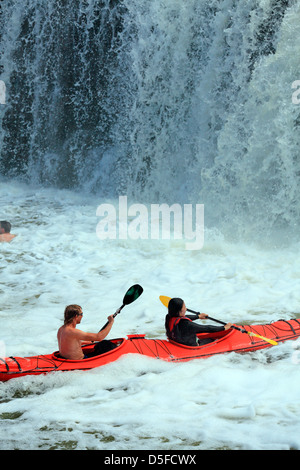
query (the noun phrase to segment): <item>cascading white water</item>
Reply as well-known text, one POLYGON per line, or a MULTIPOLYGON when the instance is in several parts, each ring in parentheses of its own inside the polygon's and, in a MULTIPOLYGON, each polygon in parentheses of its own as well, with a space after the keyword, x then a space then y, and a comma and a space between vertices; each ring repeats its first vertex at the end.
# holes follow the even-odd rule
POLYGON ((83 166, 88 167, 87 172, 91 174, 91 161, 90 154, 98 150, 99 161, 104 151, 110 144, 109 128, 112 117, 117 111, 114 107, 115 100, 113 94, 109 95, 107 82, 112 84, 117 74, 114 69, 114 58, 115 52, 111 52, 118 28, 118 9, 110 6, 110 2, 88 2, 84 1, 68 2, 43 1, 38 3, 30 0, 5 3, 2 13, 2 39, 1 44, 3 71, 3 79, 7 85, 8 106, 3 110, 2 131, 4 131, 2 157, 5 172, 13 175, 21 173, 27 174, 31 180, 38 180, 45 184, 56 184, 63 187, 72 187, 78 183, 83 166))
POLYGON ((68 0, 58 3, 53 0, 12 0, 3 4, 1 18, 1 78, 7 86, 7 104, 0 107, 2 174, 10 176, 22 175, 31 181, 62 187, 79 187, 109 197, 125 194, 142 202, 182 202, 205 203, 205 222, 244 236, 280 231, 287 223, 290 234, 298 228, 300 216, 297 185, 300 169, 298 123, 299 108, 292 102, 291 83, 298 78, 298 56, 295 50, 299 30, 300 2, 296 0, 213 0, 209 2, 202 0, 124 0, 120 2, 109 0, 68 0))

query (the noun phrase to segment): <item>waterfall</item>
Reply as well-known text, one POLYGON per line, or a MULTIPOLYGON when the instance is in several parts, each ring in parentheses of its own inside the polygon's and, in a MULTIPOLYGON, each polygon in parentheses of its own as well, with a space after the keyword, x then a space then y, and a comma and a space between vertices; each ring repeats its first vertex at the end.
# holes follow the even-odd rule
POLYGON ((206 223, 243 235, 278 233, 285 227, 296 234, 300 219, 300 211, 298 182, 300 173, 299 142, 300 108, 292 102, 292 83, 299 78, 299 64, 300 0, 95 0, 4 0, 1 5, 0 30, 0 79, 6 86, 6 104, 0 104, 0 173, 5 177, 21 178, 26 181, 62 188, 72 188, 93 192, 102 197, 115 197, 122 194, 142 202, 181 202, 204 203, 206 223))

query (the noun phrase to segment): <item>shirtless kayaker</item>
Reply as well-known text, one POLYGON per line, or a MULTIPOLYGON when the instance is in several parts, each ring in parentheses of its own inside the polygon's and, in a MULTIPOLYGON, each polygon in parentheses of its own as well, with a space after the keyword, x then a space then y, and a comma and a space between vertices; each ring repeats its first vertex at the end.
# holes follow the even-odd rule
POLYGON ((10 222, 4 221, 0 221, 0 242, 10 242, 16 235, 10 233, 11 229, 11 225, 10 222))
POLYGON ((100 342, 107 336, 111 329, 114 321, 113 315, 108 316, 108 324, 104 329, 97 333, 92 333, 84 332, 75 328, 80 323, 83 315, 82 308, 78 305, 70 305, 66 307, 64 314, 64 325, 59 328, 57 335, 60 355, 65 359, 80 360, 86 357, 83 352, 81 346, 81 341, 95 341, 100 342))

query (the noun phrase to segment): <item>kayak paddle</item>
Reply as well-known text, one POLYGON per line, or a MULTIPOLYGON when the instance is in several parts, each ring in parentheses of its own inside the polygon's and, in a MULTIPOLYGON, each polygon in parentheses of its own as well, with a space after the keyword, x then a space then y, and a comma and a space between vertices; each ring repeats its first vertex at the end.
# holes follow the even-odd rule
MULTIPOLYGON (((114 319, 118 313, 119 314, 123 308, 133 302, 142 294, 143 290, 143 289, 140 285, 136 284, 136 285, 131 286, 127 291, 123 299, 123 303, 121 307, 113 314, 114 319)), ((100 331, 102 331, 109 323, 110 322, 106 322, 106 324, 102 327, 100 331)))
MULTIPOLYGON (((231 328, 239 331, 243 333, 247 333, 248 335, 256 337, 268 342, 273 345, 278 345, 278 343, 277 342, 273 340, 260 335, 236 326, 232 325, 231 328)), ((165 296, 160 296, 159 298, 165 307, 168 307, 169 302, 172 298, 165 296)), ((222 321, 216 319, 209 316, 207 316, 207 319, 209 319, 223 325, 226 325, 226 323, 222 321)), ((199 315, 199 312, 194 311, 187 308, 187 311, 195 314, 199 315)))

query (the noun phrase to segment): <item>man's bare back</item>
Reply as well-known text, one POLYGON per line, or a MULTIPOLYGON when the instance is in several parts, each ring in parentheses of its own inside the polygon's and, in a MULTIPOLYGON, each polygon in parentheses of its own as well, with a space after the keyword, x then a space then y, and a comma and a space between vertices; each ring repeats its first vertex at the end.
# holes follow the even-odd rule
POLYGON ((72 327, 67 325, 63 325, 58 331, 57 335, 60 354, 67 359, 72 359, 76 360, 85 358, 81 348, 81 339, 74 333, 81 333, 81 330, 76 330, 72 327))
POLYGON ((111 329, 114 320, 113 315, 108 317, 108 324, 104 329, 97 333, 88 333, 75 328, 81 321, 83 315, 81 307, 77 305, 72 305, 65 308, 65 324, 59 328, 57 335, 60 355, 66 359, 79 360, 84 359, 84 355, 82 351, 81 344, 82 341, 102 341, 107 336, 111 329))

